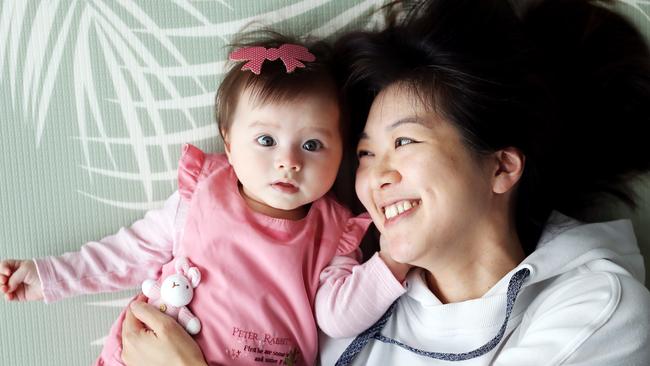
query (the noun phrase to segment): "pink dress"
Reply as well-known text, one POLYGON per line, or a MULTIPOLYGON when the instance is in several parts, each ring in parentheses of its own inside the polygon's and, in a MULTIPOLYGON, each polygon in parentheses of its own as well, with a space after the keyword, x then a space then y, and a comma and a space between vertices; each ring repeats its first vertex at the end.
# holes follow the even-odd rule
MULTIPOLYGON (((225 156, 205 154, 191 145, 186 145, 179 166, 179 189, 177 198, 168 200, 164 209, 148 213, 145 219, 100 242, 89 242, 80 252, 36 260, 47 302, 78 293, 106 291, 138 286, 146 278, 163 278, 174 272, 173 257, 185 256, 202 272, 202 279, 188 308, 201 320, 202 330, 195 338, 210 365, 247 365, 266 364, 311 365, 315 363, 318 344, 318 329, 314 314, 335 333, 340 330, 338 324, 349 323, 348 332, 359 332, 371 325, 404 290, 379 258, 375 257, 361 266, 357 266, 358 245, 371 221, 367 215, 353 217, 349 211, 328 196, 313 202, 305 219, 295 221, 272 218, 250 210, 239 193, 237 179, 225 156), (352 298, 359 296, 359 302, 353 306, 337 307, 337 298, 352 298), (364 290, 362 295, 354 295, 360 288, 364 290), (151 242, 159 236, 162 243, 151 242), (353 312, 360 313, 350 319, 353 312)), ((97 365, 121 365, 121 327, 124 311, 111 329, 97 365)))

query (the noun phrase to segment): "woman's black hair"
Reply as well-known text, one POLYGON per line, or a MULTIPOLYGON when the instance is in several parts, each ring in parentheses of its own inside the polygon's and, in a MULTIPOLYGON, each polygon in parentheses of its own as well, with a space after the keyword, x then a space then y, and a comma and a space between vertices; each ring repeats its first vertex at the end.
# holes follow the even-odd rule
POLYGON ((650 104, 650 55, 643 37, 624 17, 606 8, 602 2, 583 0, 545 0, 530 3, 516 11, 507 0, 434 0, 415 4, 403 19, 398 17, 384 31, 352 33, 339 39, 336 50, 341 74, 346 78, 344 98, 350 109, 355 135, 362 131, 373 98, 387 86, 400 83, 420 97, 424 105, 440 114, 457 128, 470 151, 482 156, 507 147, 519 148, 526 155, 526 166, 516 189, 514 213, 519 236, 526 253, 533 252, 546 220, 553 209, 572 214, 589 207, 600 192, 610 193, 633 206, 635 200, 625 186, 630 176, 650 170, 644 131, 650 104))

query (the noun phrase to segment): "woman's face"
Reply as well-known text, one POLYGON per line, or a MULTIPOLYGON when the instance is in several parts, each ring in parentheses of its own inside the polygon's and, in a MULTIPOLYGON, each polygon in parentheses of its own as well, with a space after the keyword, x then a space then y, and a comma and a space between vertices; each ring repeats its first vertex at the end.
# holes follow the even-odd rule
POLYGON ((360 164, 356 179, 356 192, 386 241, 389 253, 396 261, 426 267, 437 264, 444 265, 476 249, 472 244, 486 232, 481 230, 484 215, 488 214, 489 200, 491 193, 490 173, 479 160, 461 141, 461 137, 455 127, 433 111, 427 110, 416 95, 404 87, 394 84, 381 92, 373 102, 363 134, 358 146, 358 152, 360 164))

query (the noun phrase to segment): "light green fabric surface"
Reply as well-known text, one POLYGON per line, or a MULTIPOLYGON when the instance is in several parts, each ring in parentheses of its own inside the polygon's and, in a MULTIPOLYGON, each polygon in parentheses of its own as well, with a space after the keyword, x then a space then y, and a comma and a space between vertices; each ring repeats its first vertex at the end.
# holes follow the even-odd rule
MULTIPOLYGON (((376 24, 380 17, 370 15, 384 0, 256 0, 169 1, 49 0, 1 0, 0 5, 0 211, 0 258, 31 258, 76 250, 87 240, 98 239, 141 217, 146 209, 157 207, 175 188, 176 164, 181 144, 188 141, 210 150, 220 149, 211 108, 226 55, 225 46, 237 30, 256 19, 280 31, 322 37, 353 28, 376 24)), ((47 305, 39 303, 20 304, 0 302, 0 365, 88 365, 97 357, 102 339, 133 290, 123 293, 86 296, 47 305)), ((632 217, 644 251, 650 255, 650 179, 637 184, 642 209, 632 217)), ((647 1, 628 1, 620 6, 649 34, 650 6, 647 1)), ((589 214, 594 218, 631 216, 625 209, 608 207, 589 214)))

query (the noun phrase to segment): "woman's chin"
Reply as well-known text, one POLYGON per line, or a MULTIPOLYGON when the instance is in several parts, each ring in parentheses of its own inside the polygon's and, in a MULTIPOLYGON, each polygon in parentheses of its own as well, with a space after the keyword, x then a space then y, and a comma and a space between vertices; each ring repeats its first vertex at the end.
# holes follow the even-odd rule
POLYGON ((416 256, 412 249, 411 245, 407 243, 401 242, 402 243, 397 243, 389 245, 388 252, 392 259, 397 262, 404 264, 412 264, 412 262, 416 260, 416 256))

